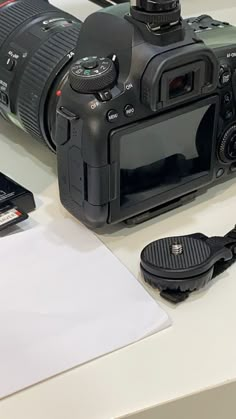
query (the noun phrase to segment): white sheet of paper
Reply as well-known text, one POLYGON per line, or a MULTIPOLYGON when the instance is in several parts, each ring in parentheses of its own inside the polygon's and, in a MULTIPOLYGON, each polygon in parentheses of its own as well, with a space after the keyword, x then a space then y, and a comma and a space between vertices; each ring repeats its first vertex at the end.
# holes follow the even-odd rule
POLYGON ((0 297, 0 398, 1 398, 83 363, 139 340, 170 325, 167 315, 149 295, 142 286, 106 247, 100 241, 96 236, 83 226, 72 220, 62 220, 61 222, 47 227, 35 227, 31 230, 19 233, 0 240, 1 258, 0 297))

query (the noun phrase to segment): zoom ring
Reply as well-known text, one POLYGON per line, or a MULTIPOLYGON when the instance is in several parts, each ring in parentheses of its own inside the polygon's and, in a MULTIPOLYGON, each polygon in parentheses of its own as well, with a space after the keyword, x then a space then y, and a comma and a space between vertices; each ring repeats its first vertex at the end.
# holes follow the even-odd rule
POLYGON ((50 87, 60 68, 62 60, 76 47, 80 28, 79 26, 80 25, 68 28, 61 32, 55 34, 45 42, 37 52, 33 55, 26 68, 23 75, 19 89, 18 114, 25 129, 38 140, 44 141, 44 136, 41 129, 40 115, 42 116, 45 111, 44 107, 46 99, 43 104, 43 97, 44 93, 50 91, 50 87))
POLYGON ((8 36, 12 34, 12 32, 29 19, 40 15, 41 13, 54 12, 60 11, 46 2, 39 2, 36 0, 27 0, 23 2, 19 0, 14 3, 9 4, 5 6, 1 9, 0 18, 0 48, 2 47, 3 43, 7 40, 8 36))

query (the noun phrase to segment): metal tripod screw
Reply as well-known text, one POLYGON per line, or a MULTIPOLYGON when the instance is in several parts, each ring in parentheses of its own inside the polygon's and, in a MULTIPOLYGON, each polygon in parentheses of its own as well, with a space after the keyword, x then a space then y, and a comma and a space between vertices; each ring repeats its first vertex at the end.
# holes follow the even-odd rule
POLYGON ((183 252, 183 245, 179 243, 175 243, 171 245, 171 253, 176 256, 181 255, 183 252))

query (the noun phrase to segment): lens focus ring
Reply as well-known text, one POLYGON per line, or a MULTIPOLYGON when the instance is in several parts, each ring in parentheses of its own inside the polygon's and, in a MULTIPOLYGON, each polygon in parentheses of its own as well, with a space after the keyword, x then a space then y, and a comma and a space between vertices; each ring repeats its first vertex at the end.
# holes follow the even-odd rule
POLYGON ((25 70, 21 80, 18 97, 17 112, 25 129, 38 140, 43 141, 42 125, 43 127, 45 122, 41 119, 45 111, 44 107, 46 99, 45 97, 43 101, 43 96, 48 93, 58 71, 62 61, 76 46, 78 38, 80 26, 78 25, 66 29, 53 35, 34 53, 25 70))

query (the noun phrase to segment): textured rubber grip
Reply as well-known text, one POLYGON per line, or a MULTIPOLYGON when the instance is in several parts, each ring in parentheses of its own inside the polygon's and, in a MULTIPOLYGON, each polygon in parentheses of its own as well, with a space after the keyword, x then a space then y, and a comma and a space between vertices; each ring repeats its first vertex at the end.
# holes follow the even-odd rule
POLYGON ((131 14, 133 17, 135 19, 148 24, 153 24, 157 26, 161 26, 173 23, 179 21, 181 16, 181 9, 179 5, 175 10, 165 12, 161 13, 152 13, 141 10, 135 7, 131 7, 131 14))
POLYGON ((18 97, 18 114, 25 129, 31 134, 39 140, 44 141, 42 131, 40 125, 40 119, 42 116, 40 113, 41 105, 41 101, 46 89, 47 93, 50 86, 48 84, 53 75, 56 77, 57 69, 63 59, 75 48, 77 44, 80 27, 79 25, 74 25, 73 27, 67 28, 60 32, 54 34, 35 52, 28 64, 24 72, 20 83, 18 97))
POLYGON ((58 9, 48 3, 44 1, 34 0, 26 0, 22 1, 20 0, 16 0, 16 1, 0 8, 0 48, 7 39, 9 35, 11 35, 13 31, 29 19, 37 16, 42 13, 56 12, 60 10, 58 9))
MULTIPOLYGON (((143 269, 142 271, 144 279, 148 284, 154 288, 158 288, 161 292, 167 290, 170 292, 178 292, 183 293, 187 292, 188 294, 184 296, 178 295, 176 301, 171 301, 176 303, 183 301, 187 298, 190 292, 203 288, 209 283, 213 276, 214 268, 213 266, 210 270, 196 277, 191 278, 187 279, 186 278, 182 279, 177 279, 173 281, 168 281, 164 278, 158 277, 147 272, 143 269)), ((170 301, 170 298, 166 298, 165 296, 161 294, 162 296, 170 301)))

